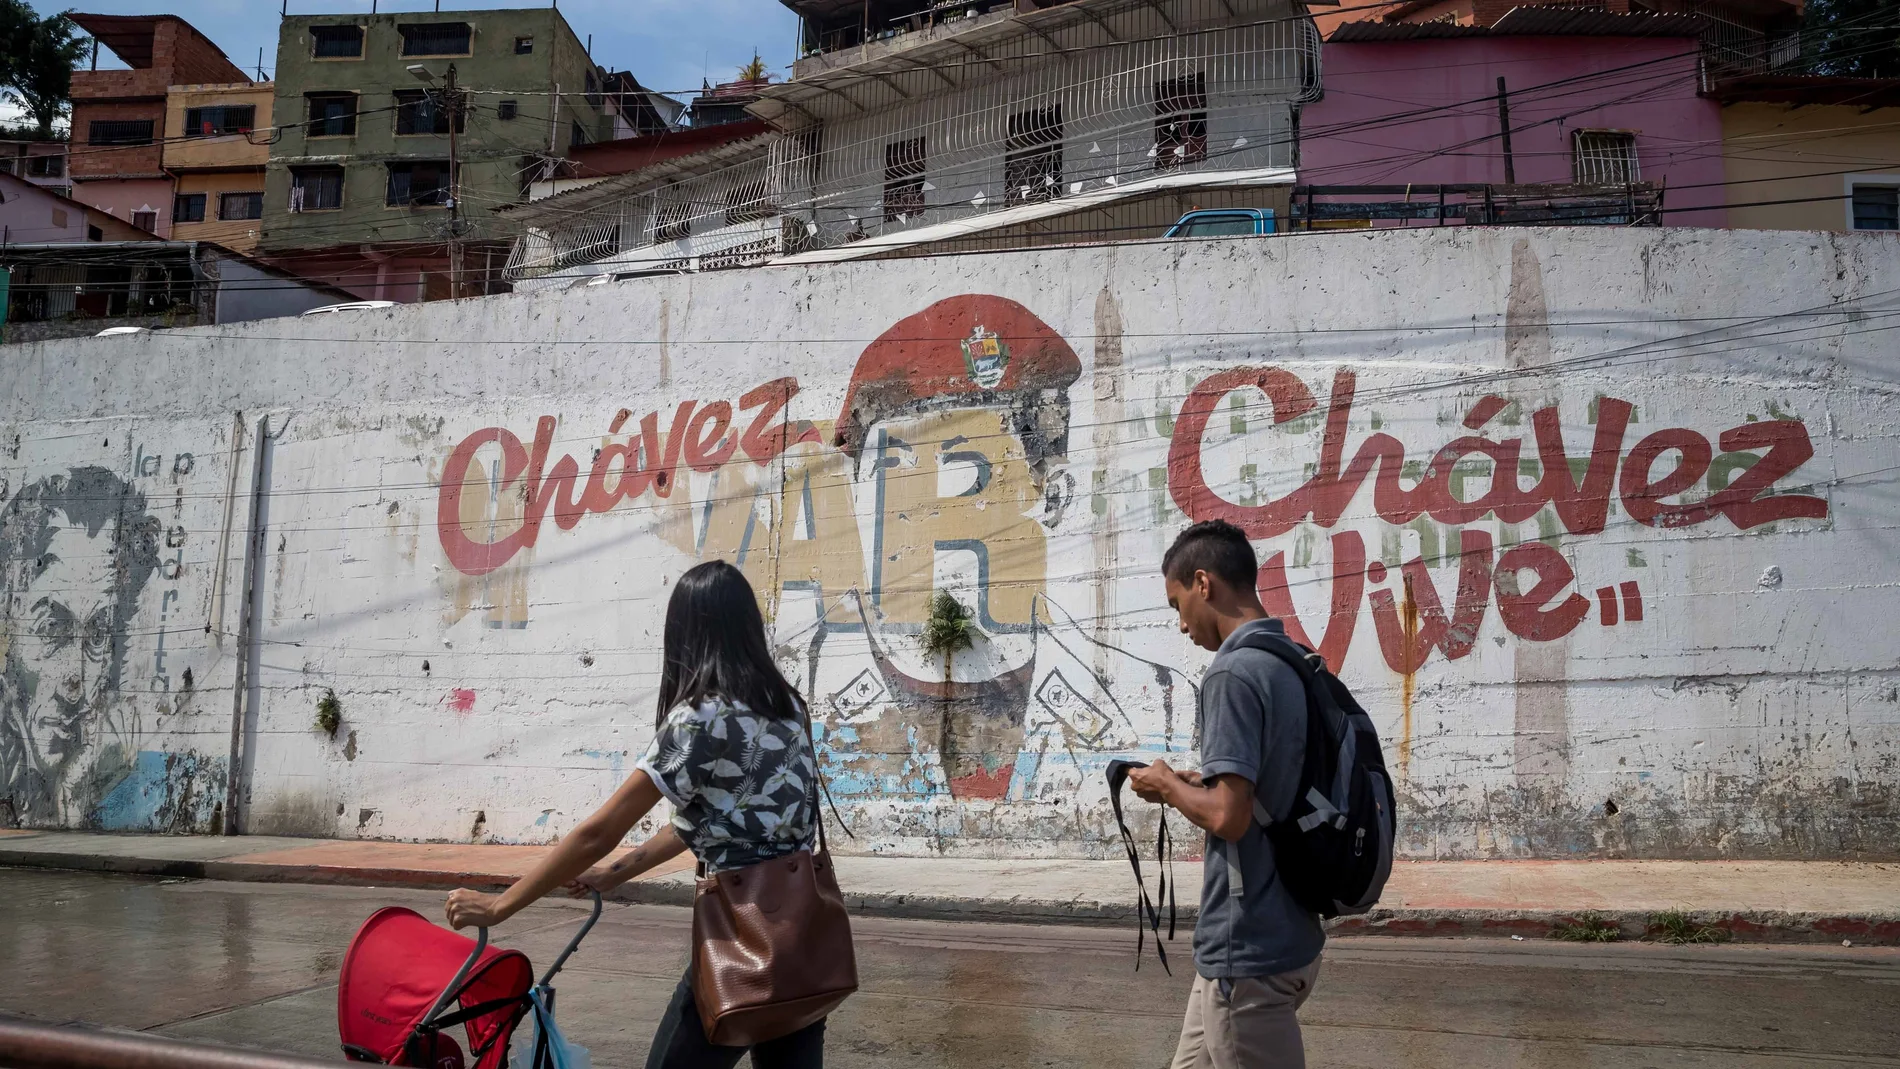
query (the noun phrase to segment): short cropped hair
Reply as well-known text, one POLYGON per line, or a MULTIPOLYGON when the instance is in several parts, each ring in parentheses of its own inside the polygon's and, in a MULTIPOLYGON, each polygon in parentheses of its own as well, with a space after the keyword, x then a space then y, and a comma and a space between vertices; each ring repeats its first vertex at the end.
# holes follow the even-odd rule
POLYGON ((1162 566, 1164 577, 1184 586, 1190 585, 1196 571, 1206 571, 1237 591, 1251 591, 1257 584, 1258 560, 1251 542, 1239 528, 1224 520, 1215 519, 1195 523, 1180 534, 1164 555, 1162 566))

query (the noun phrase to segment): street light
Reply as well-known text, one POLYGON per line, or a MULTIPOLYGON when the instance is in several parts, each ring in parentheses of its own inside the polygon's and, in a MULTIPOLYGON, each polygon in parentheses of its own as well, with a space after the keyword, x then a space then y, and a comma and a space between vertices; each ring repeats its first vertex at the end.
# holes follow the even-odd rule
POLYGON ((405 69, 415 78, 425 83, 434 84, 438 77, 423 64, 411 64, 405 69))

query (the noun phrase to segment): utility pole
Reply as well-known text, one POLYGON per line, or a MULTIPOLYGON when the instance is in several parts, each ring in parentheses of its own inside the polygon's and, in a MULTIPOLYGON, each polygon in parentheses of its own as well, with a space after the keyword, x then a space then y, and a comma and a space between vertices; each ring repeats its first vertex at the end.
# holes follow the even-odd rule
POLYGON ((451 63, 447 68, 445 97, 449 128, 449 223, 448 246, 450 265, 450 299, 459 299, 463 295, 463 253, 459 223, 459 142, 457 130, 462 121, 462 106, 455 65, 451 63))
POLYGON ((1515 184, 1514 168, 1506 80, 1502 75, 1497 78, 1498 95, 1498 110, 1505 179, 1507 185, 1515 184))

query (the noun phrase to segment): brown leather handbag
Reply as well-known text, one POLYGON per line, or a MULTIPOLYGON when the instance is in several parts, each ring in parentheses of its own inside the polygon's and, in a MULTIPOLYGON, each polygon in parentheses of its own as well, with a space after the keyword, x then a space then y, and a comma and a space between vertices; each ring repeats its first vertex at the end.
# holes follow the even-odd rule
POLYGON ((826 843, 815 775, 811 790, 819 847, 733 870, 697 879, 693 920, 693 993, 709 1043, 725 1046, 749 1046, 791 1034, 825 1017, 858 988, 857 973, 849 919, 826 843))

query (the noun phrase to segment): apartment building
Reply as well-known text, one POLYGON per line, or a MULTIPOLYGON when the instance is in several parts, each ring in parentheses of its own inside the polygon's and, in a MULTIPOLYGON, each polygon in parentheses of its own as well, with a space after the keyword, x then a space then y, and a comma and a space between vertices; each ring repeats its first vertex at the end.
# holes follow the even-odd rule
POLYGON ((573 147, 616 137, 620 115, 608 102, 613 86, 557 9, 528 9, 288 16, 281 21, 274 103, 279 129, 265 174, 260 254, 301 274, 325 279, 366 297, 408 301, 491 292, 506 256, 508 237, 499 230, 493 209, 526 199, 530 183, 573 147))
POLYGON ((174 180, 171 235, 175 240, 215 242, 234 251, 249 253, 256 249, 261 234, 265 176, 273 133, 274 84, 270 82, 242 82, 225 84, 175 85, 168 89, 165 129, 172 132, 163 145, 163 165, 174 180))
POLYGON ((63 196, 70 196, 71 181, 67 174, 68 146, 66 141, 36 140, 0 140, 0 174, 7 174, 23 179, 31 184, 63 196))
POLYGON ((518 280, 589 270, 605 273, 704 268, 786 260, 843 260, 931 251, 1013 248, 1151 233, 1193 206, 1285 206, 1294 177, 1296 110, 1319 91, 1319 38, 1303 6, 1284 0, 1005 0, 930 6, 892 0, 781 0, 800 15, 803 50, 790 81, 753 87, 748 113, 771 124, 775 134, 743 160, 719 156, 717 169, 687 176, 673 167, 601 204, 569 204, 572 215, 519 237, 508 270, 518 280), (576 250, 589 250, 591 268, 575 264, 576 250))
POLYGON ((217 46, 185 20, 173 15, 113 15, 74 13, 75 22, 130 69, 75 71, 72 81, 71 145, 67 163, 73 198, 162 237, 172 237, 173 180, 165 165, 166 138, 175 131, 166 124, 171 85, 251 83, 217 46))

